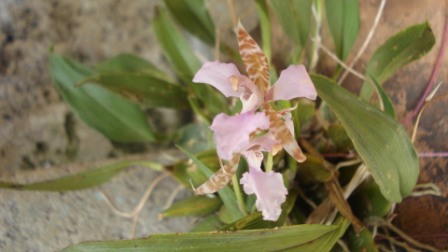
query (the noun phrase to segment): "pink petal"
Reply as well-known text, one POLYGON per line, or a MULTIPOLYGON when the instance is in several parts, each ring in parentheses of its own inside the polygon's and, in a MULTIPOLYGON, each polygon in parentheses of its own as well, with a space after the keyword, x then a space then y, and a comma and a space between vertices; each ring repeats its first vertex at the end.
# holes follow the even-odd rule
POLYGON ((288 129, 291 133, 294 138, 295 135, 294 128, 294 124, 292 120, 292 116, 291 113, 286 113, 283 117, 285 124, 288 129))
POLYGON ((230 63, 223 63, 216 61, 208 62, 203 65, 196 74, 193 79, 193 82, 198 83, 206 83, 211 85, 217 89, 227 97, 239 97, 238 91, 233 90, 229 80, 233 76, 239 77, 241 75, 237 68, 234 64, 230 63))
POLYGON ((263 160, 263 155, 261 151, 246 151, 242 153, 245 158, 247 161, 249 166, 252 167, 261 167, 261 164, 263 160))
POLYGON ((266 220, 276 221, 279 217, 281 213, 281 204, 286 201, 286 196, 288 192, 283 183, 283 178, 280 173, 270 172, 266 173, 256 168, 250 167, 248 172, 244 173, 240 181, 246 194, 254 194, 255 192, 257 198, 256 202, 256 206, 257 210, 261 211, 263 215, 263 219, 266 220))
MULTIPOLYGON (((281 148, 281 143, 277 140, 275 138, 273 134, 270 131, 265 134, 251 140, 249 150, 256 151, 271 152, 275 155, 282 147, 281 148)), ((294 136, 294 127, 292 119, 291 113, 288 112, 283 115, 283 119, 286 126, 293 136, 294 136)))
POLYGON ((256 85, 247 77, 243 75, 240 75, 237 80, 238 84, 237 86, 238 90, 237 91, 242 102, 243 107, 241 113, 243 113, 254 110, 260 105, 263 103, 264 97, 263 95, 256 85))
POLYGON ((229 116, 223 113, 220 114, 215 117, 211 126, 210 127, 213 132, 218 154, 221 159, 227 160, 231 159, 233 153, 240 153, 246 150, 250 145, 250 134, 258 129, 269 129, 269 121, 265 114, 261 112, 257 113, 251 112, 247 112, 233 116, 229 116))
POLYGON ((274 147, 280 143, 275 139, 275 137, 269 132, 267 132, 267 133, 261 136, 251 140, 250 145, 251 145, 249 149, 249 150, 258 151, 270 152, 273 151, 274 147))
POLYGON ((250 79, 252 80, 263 95, 265 94, 269 85, 269 64, 267 58, 259 46, 256 42, 244 28, 241 23, 239 23, 236 30, 238 41, 240 55, 250 79))
POLYGON ((278 80, 277 81, 268 92, 265 98, 266 101, 285 100, 290 100, 294 98, 304 97, 312 100, 316 100, 317 93, 313 84, 304 66, 302 65, 291 65, 286 69, 282 71, 278 80))

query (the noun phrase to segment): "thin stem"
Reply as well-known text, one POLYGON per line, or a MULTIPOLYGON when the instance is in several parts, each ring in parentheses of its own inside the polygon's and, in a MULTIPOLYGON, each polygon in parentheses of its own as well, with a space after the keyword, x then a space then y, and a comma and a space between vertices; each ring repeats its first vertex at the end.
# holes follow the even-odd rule
POLYGON ((230 10, 230 11, 232 18, 232 23, 234 28, 237 27, 238 21, 238 20, 235 7, 234 2, 233 0, 227 0, 227 4, 230 10))
POLYGON ((135 213, 140 212, 143 208, 147 200, 156 186, 160 183, 159 182, 168 177, 169 175, 170 174, 166 173, 159 176, 150 184, 145 192, 142 197, 139 203, 136 207, 133 212, 135 213))
POLYGON ((310 62, 309 69, 310 67, 310 72, 315 70, 314 69, 316 68, 319 57, 319 48, 321 48, 321 35, 320 35, 322 19, 322 4, 323 6, 322 0, 316 0, 312 6, 312 13, 315 20, 315 24, 313 37, 312 42, 313 42, 311 51, 310 62))
POLYGON ((266 161, 265 166, 265 171, 268 172, 272 171, 273 167, 273 156, 272 152, 268 152, 266 161))
POLYGON ((269 14, 266 2, 265 0, 256 0, 256 5, 257 11, 260 21, 261 32, 262 42, 262 50, 267 58, 269 63, 270 61, 271 63, 271 30, 270 23, 269 14))
MULTIPOLYGON (((385 239, 391 243, 391 244, 396 245, 405 249, 410 252, 418 252, 421 250, 418 250, 414 249, 407 244, 403 242, 397 241, 397 240, 393 238, 388 235, 378 234, 378 236, 384 239, 385 239)), ((394 251, 396 250, 391 250, 394 251)))
POLYGON ((188 101, 191 107, 199 120, 201 120, 209 126, 211 125, 210 121, 209 120, 205 114, 203 113, 201 109, 197 103, 196 99, 192 96, 189 96, 188 99, 188 101))
POLYGON ((345 69, 349 72, 351 73, 362 80, 366 80, 366 77, 352 68, 347 65, 342 61, 333 53, 327 48, 324 45, 320 44, 319 43, 319 47, 326 53, 334 60, 339 64, 345 69))
POLYGON ((341 248, 344 252, 350 252, 350 250, 346 244, 343 240, 338 240, 337 243, 341 248))
POLYGON ((419 242, 403 232, 403 231, 399 229, 389 222, 384 220, 384 219, 376 217, 371 217, 367 219, 367 221, 370 225, 372 224, 378 226, 384 226, 386 227, 395 233, 407 242, 415 247, 426 250, 431 251, 439 251, 439 250, 433 247, 419 242))
POLYGON ((345 167, 346 167, 358 164, 362 162, 362 161, 358 159, 353 159, 355 160, 350 160, 338 163, 335 167, 335 169, 337 172, 340 168, 345 167))
POLYGON ((411 113, 409 117, 407 119, 406 123, 408 123, 417 115, 424 105, 425 101, 427 97, 430 93, 433 88, 434 83, 437 76, 440 70, 441 65, 443 61, 443 57, 445 52, 448 41, 448 13, 445 13, 445 22, 444 31, 443 35, 440 49, 436 59, 435 63, 425 90, 416 107, 411 113))
POLYGON ((236 175, 235 175, 233 176, 232 177, 232 181, 235 193, 237 200, 238 206, 241 212, 245 215, 249 214, 247 213, 243 198, 243 196, 239 185, 238 180, 236 175))
POLYGON ((220 55, 220 32, 219 28, 216 28, 215 31, 216 36, 215 41, 215 49, 214 54, 216 62, 217 61, 219 61, 220 55))
POLYGON ((169 208, 172 204, 177 195, 185 188, 183 185, 179 185, 179 186, 175 188, 168 198, 164 207, 162 208, 165 210, 169 208))
POLYGON ((132 218, 133 217, 133 213, 131 212, 126 212, 119 209, 113 202, 110 196, 103 190, 100 191, 105 200, 107 204, 112 210, 114 213, 122 217, 128 218, 132 218))
POLYGON ((342 83, 347 76, 349 72, 347 69, 352 69, 353 67, 362 55, 366 49, 372 38, 375 32, 377 26, 382 15, 386 1, 387 0, 382 0, 379 7, 373 24, 369 32, 360 49, 355 57, 349 65, 341 76, 338 82, 338 83, 342 83))
POLYGON ((428 106, 432 103, 443 99, 448 98, 448 94, 446 94, 430 100, 426 102, 425 103, 425 104, 421 109, 419 112, 416 122, 414 126, 411 139, 412 143, 414 143, 418 129, 419 123, 420 125, 420 120, 423 113, 427 107, 428 106))
POLYGON ((137 205, 134 209, 133 211, 128 212, 124 212, 120 210, 113 204, 110 197, 103 190, 102 193, 106 200, 106 202, 117 215, 128 218, 132 218, 132 222, 130 236, 131 238, 135 238, 136 228, 139 216, 147 200, 156 186, 164 179, 170 175, 166 173, 159 176, 154 180, 150 184, 137 205))
POLYGON ((439 187, 433 183, 427 183, 423 184, 419 184, 415 186, 414 190, 411 195, 411 196, 416 197, 428 195, 441 196, 441 192, 439 187))
POLYGON ((427 152, 429 153, 423 152, 425 153, 418 153, 418 156, 421 157, 425 158, 442 157, 448 157, 448 152, 427 152))

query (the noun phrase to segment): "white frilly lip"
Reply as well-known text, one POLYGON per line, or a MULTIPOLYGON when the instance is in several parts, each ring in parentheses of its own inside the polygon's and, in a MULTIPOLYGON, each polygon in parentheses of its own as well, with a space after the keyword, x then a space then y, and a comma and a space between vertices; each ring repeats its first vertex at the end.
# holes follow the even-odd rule
POLYGON ((256 205, 257 210, 261 211, 264 220, 277 221, 282 211, 281 204, 285 202, 288 192, 283 182, 283 178, 280 173, 272 172, 264 172, 258 168, 250 167, 248 172, 244 173, 240 181, 246 194, 255 194, 257 198, 256 205))

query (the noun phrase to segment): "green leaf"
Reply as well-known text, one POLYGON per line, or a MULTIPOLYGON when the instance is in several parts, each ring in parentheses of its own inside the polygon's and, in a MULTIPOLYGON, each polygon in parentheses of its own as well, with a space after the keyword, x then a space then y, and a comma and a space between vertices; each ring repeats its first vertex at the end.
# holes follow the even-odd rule
POLYGON ((144 59, 131 54, 121 54, 114 57, 104 61, 100 62, 95 65, 95 70, 101 73, 143 73, 150 74, 161 79, 169 80, 167 76, 155 66, 150 62, 144 59))
POLYGON ((378 250, 373 239, 373 235, 372 234, 368 229, 363 229, 358 235, 354 230, 350 229, 349 228, 348 235, 348 242, 349 248, 351 252, 378 252, 378 250))
POLYGON ((393 104, 390 98, 387 94, 385 90, 383 88, 374 77, 370 76, 370 78, 372 82, 376 89, 380 99, 382 110, 387 114, 393 118, 396 119, 396 115, 395 110, 393 106, 393 104))
POLYGON ((209 85, 200 84, 191 82, 194 76, 201 66, 201 63, 185 38, 169 16, 165 9, 159 7, 155 9, 155 16, 153 22, 154 30, 156 37, 166 56, 173 66, 177 74, 194 92, 195 98, 197 98, 205 104, 210 119, 220 112, 228 112, 228 107, 223 96, 221 95, 209 85))
MULTIPOLYGON (((204 183, 208 178, 198 167, 198 166, 187 161, 184 160, 179 162, 168 168, 168 170, 172 175, 175 178, 182 184, 186 186, 186 187, 190 187, 192 182, 195 186, 204 183)), ((209 168, 214 171, 219 170, 219 162, 215 150, 209 150, 196 154, 197 158, 209 168)))
MULTIPOLYGON (((235 221, 242 217, 243 217, 243 215, 239 209, 237 202, 237 200, 233 190, 228 186, 225 186, 225 187, 218 191, 217 192, 224 204, 223 208, 224 207, 226 207, 226 212, 229 217, 229 221, 235 221)), ((184 152, 197 166, 207 177, 211 177, 213 175, 213 171, 211 170, 198 159, 196 157, 189 153, 185 150, 178 146, 178 148, 184 152)))
POLYGON ((178 22, 181 26, 191 33, 195 35, 202 40, 210 45, 214 45, 215 37, 215 30, 213 22, 203 0, 185 0, 181 1, 175 0, 164 0, 165 4, 172 15, 178 22))
POLYGON ((359 4, 358 0, 339 0, 341 1, 326 0, 325 3, 327 20, 330 32, 333 38, 334 43, 337 56, 342 60, 345 60, 349 54, 356 40, 359 31, 360 23, 359 4))
POLYGON ((43 182, 27 184, 20 184, 4 182, 0 182, 0 188, 20 190, 47 191, 55 191, 60 192, 85 189, 99 185, 107 181, 125 169, 134 166, 142 166, 159 171, 163 170, 163 166, 157 163, 147 161, 129 160, 119 161, 120 162, 115 161, 111 162, 109 160, 106 164, 100 165, 102 164, 97 165, 98 168, 90 169, 86 171, 43 182))
POLYGON ((276 15, 285 33, 292 39, 299 51, 304 48, 307 42, 310 28, 311 10, 312 0, 270 0, 269 2, 275 15, 276 15))
POLYGON ((350 198, 350 202, 356 204, 352 204, 353 210, 356 214, 358 216, 363 219, 374 216, 377 217, 382 217, 389 213, 392 206, 392 204, 381 194, 380 189, 375 181, 371 180, 367 180, 358 187, 356 191, 352 194, 350 198))
POLYGON ((378 184, 383 195, 389 200, 393 202, 400 202, 402 198, 410 194, 416 183, 419 172, 419 162, 414 147, 402 126, 396 121, 373 106, 361 100, 346 90, 339 86, 333 81, 323 76, 313 75, 312 79, 319 95, 329 106, 343 125, 355 148, 366 164, 373 177, 378 184))
POLYGON ((182 86, 167 82, 164 80, 150 74, 140 73, 103 73, 88 78, 82 81, 80 84, 87 83, 96 83, 114 92, 122 95, 130 99, 144 104, 150 107, 164 107, 177 109, 188 108, 189 104, 187 98, 187 92, 182 86))
POLYGON ((219 218, 216 214, 213 214, 209 216, 198 222, 196 225, 190 232, 206 232, 215 231, 219 229, 222 225, 222 224, 219 218))
POLYGON ((231 231, 247 229, 254 229, 271 228, 283 226, 288 216, 295 204, 297 199, 298 193, 296 190, 291 190, 288 194, 286 202, 282 204, 281 209, 282 207, 282 212, 280 216, 277 221, 267 221, 263 220, 262 212, 254 212, 240 219, 221 228, 221 231, 231 231))
POLYGON ((196 196, 192 196, 192 197, 185 199, 175 203, 169 208, 163 211, 160 215, 162 217, 187 216, 204 216, 212 213, 219 209, 222 205, 222 201, 218 197, 196 196))
POLYGON ((326 251, 324 250, 301 250, 301 245, 309 247, 308 243, 312 242, 333 233, 339 227, 335 226, 315 225, 298 225, 276 229, 246 230, 233 232, 203 233, 198 232, 196 233, 153 235, 145 239, 97 242, 89 242, 72 246, 64 250, 65 252, 84 251, 151 251, 155 252, 160 251, 229 251, 278 251, 282 250, 307 251, 326 251))
POLYGON ((301 183, 307 184, 319 182, 321 183, 329 181, 333 176, 331 172, 324 166, 323 159, 321 158, 309 155, 306 155, 307 157, 306 161, 300 164, 297 174, 298 178, 300 179, 301 183))
POLYGON ((297 109, 293 111, 292 110, 293 116, 294 117, 296 117, 300 125, 299 125, 301 130, 298 130, 300 131, 295 133, 299 135, 304 126, 311 124, 313 118, 315 114, 315 106, 316 108, 315 102, 307 99, 297 99, 297 109))
MULTIPOLYGON (((387 42, 377 49, 369 61, 366 70, 367 73, 377 80, 378 83, 382 84, 398 70, 407 64, 421 57, 431 50, 435 42, 435 39, 429 24, 425 22, 408 28, 398 33, 386 41, 387 42)), ((360 97, 365 100, 370 100, 374 87, 365 81, 361 90, 360 97)))
POLYGON ((335 147, 335 151, 343 153, 354 148, 352 142, 347 134, 345 128, 337 122, 335 123, 331 124, 328 128, 326 132, 326 136, 333 141, 335 147))
POLYGON ((154 136, 149 126, 145 116, 138 106, 111 92, 101 87, 90 85, 79 87, 73 85, 95 74, 92 70, 80 64, 53 53, 50 56, 50 70, 54 85, 62 96, 64 100, 86 124, 94 128, 112 140, 120 142, 145 142, 154 141, 154 136))
MULTIPOLYGON (((178 131, 175 139, 175 143, 183 148, 189 152, 193 154, 199 153, 199 152, 214 148, 214 144, 211 132, 209 128, 203 123, 198 123, 194 124, 189 124, 185 126, 178 131)), ((216 154, 213 155, 216 156, 216 154)))
MULTIPOLYGON (((271 27, 270 23, 269 12, 267 7, 266 0, 256 0, 255 2, 259 19, 262 39, 262 50, 266 56, 268 60, 268 62, 271 62, 271 27)), ((272 70, 274 69, 273 67, 272 70)))
MULTIPOLYGON (((326 234, 311 242, 300 247, 300 251, 323 251, 321 252, 327 251, 331 251, 335 244, 343 235, 350 224, 348 220, 341 218, 336 221, 336 223, 338 228, 335 230, 326 234)), ((295 251, 293 250, 285 250, 288 251, 295 251)))
POLYGON ((153 22, 153 26, 156 37, 166 56, 173 66, 177 74, 184 80, 191 82, 196 71, 201 67, 201 63, 194 53, 191 47, 177 26, 172 21, 165 9, 158 7, 155 10, 155 16, 153 22))

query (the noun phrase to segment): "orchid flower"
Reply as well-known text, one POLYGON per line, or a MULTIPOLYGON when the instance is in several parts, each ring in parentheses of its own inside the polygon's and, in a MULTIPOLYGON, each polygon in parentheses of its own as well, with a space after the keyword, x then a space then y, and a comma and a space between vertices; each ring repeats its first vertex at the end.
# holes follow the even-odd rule
POLYGON ((243 105, 242 113, 254 110, 260 107, 269 118, 270 126, 270 130, 274 136, 281 144, 285 150, 299 162, 303 162, 306 158, 295 140, 288 130, 284 122, 278 114, 268 103, 272 101, 281 100, 290 100, 296 98, 304 97, 312 100, 316 99, 317 93, 311 80, 303 65, 292 65, 282 71, 278 80, 270 89, 269 87, 269 65, 266 57, 256 42, 239 23, 237 31, 239 51, 249 77, 244 76, 240 73, 235 65, 230 63, 210 62, 204 64, 194 77, 193 82, 210 84, 217 89, 227 97, 239 97, 243 105))
MULTIPOLYGON (((271 152, 275 153, 281 149, 281 145, 270 132, 266 132, 269 128, 269 119, 264 112, 250 111, 233 116, 229 116, 223 113, 216 116, 210 128, 214 133, 214 138, 217 145, 217 152, 219 157, 224 160, 228 160, 227 164, 205 183, 194 191, 198 194, 203 194, 216 192, 217 188, 225 186, 235 171, 241 155, 247 160, 249 167, 249 172, 244 173, 240 182, 243 184, 243 189, 247 194, 251 194, 255 193, 257 197, 256 205, 257 209, 263 212, 263 216, 265 220, 277 220, 281 212, 280 206, 286 200, 287 190, 283 183, 282 177, 280 173, 270 172, 266 173, 261 170, 261 165, 263 158, 262 152, 271 152)), ((293 127, 291 117, 285 114, 284 119, 288 126, 288 130, 293 134, 293 127)))
POLYGON ((295 140, 292 122, 290 115, 275 111, 268 102, 279 100, 290 100, 296 98, 303 97, 314 100, 317 95, 313 84, 303 65, 293 65, 282 71, 278 81, 269 89, 269 66, 266 57, 254 40, 239 23, 237 30, 239 49, 248 77, 242 75, 234 64, 221 63, 216 61, 205 63, 195 76, 193 82, 211 84, 227 97, 240 97, 243 107, 240 114, 233 116, 222 114, 217 115, 210 128, 213 130, 219 158, 228 162, 205 183, 194 191, 198 194, 212 193, 222 188, 229 182, 236 171, 241 155, 248 161, 249 171, 244 174, 240 181, 246 194, 256 194, 257 198, 256 205, 257 209, 262 212, 265 220, 277 220, 281 212, 281 204, 286 200, 287 190, 283 183, 282 174, 273 172, 262 172, 261 163, 263 159, 262 151, 275 153, 283 147, 287 152, 299 162, 303 162, 306 158, 295 140))

